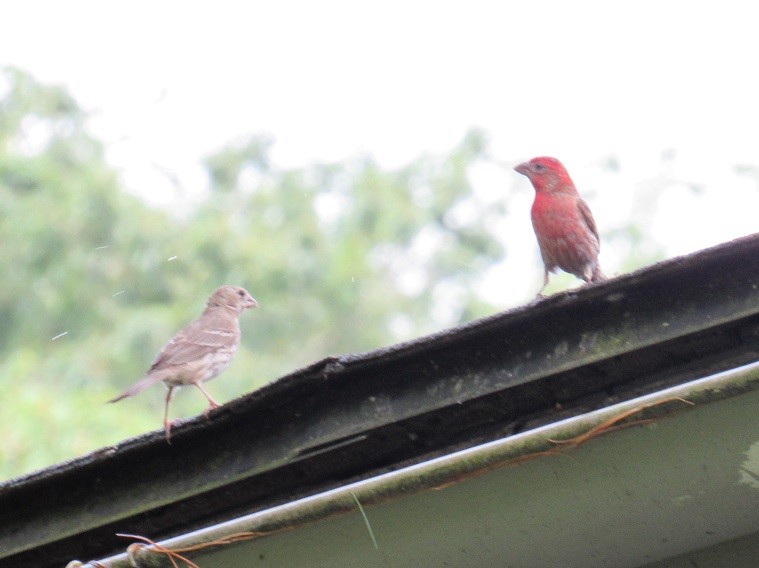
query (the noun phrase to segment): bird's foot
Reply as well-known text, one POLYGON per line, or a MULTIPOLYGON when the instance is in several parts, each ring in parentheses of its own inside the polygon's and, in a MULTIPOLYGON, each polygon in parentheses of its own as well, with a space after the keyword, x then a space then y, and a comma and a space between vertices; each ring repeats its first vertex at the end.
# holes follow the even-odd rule
POLYGON ((540 302, 546 298, 546 296, 542 293, 538 293, 535 297, 534 299, 529 302, 529 305, 536 304, 540 302))
POLYGON ((172 425, 173 426, 179 423, 179 420, 175 419, 175 420, 164 420, 165 435, 167 443, 171 444, 170 438, 172 425))
POLYGON ((209 415, 211 410, 221 407, 219 406, 222 406, 214 401, 210 401, 209 406, 203 413, 206 418, 206 419, 210 419, 209 415))

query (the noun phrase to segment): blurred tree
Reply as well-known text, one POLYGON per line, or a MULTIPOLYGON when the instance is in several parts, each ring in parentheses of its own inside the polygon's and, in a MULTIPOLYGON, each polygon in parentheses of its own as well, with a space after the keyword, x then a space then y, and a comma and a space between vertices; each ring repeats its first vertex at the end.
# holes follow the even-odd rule
MULTIPOLYGON (((157 387, 138 398, 107 407, 103 402, 140 377, 164 342, 180 327, 199 314, 209 293, 223 282, 247 287, 262 305, 242 318, 243 342, 234 364, 209 388, 220 401, 244 393, 291 370, 328 355, 368 350, 496 311, 478 295, 483 276, 505 257, 497 227, 507 216, 508 191, 486 198, 469 181, 486 167, 497 167, 488 157, 485 135, 472 129, 448 156, 421 156, 404 167, 387 171, 369 157, 286 170, 274 167, 269 157, 270 140, 258 135, 206 157, 209 194, 194 210, 180 217, 151 207, 122 189, 117 173, 106 162, 103 145, 87 133, 87 117, 63 88, 41 84, 17 69, 0 70, 0 267, 5 281, 0 293, 0 390, 3 394, 3 411, 0 415, 0 478, 16 475, 160 426, 162 395, 157 387)), ((627 269, 661 256, 661 249, 637 227, 654 213, 657 196, 676 181, 667 172, 665 155, 664 173, 645 187, 633 204, 633 220, 601 236, 603 241, 629 243, 627 269)), ((174 415, 194 414, 205 408, 205 400, 195 394, 177 399, 174 415)), ((535 244, 535 291, 542 276, 535 244)), ((610 160, 605 169, 613 170, 619 163, 610 160)))
MULTIPOLYGON (((654 223, 659 212, 659 201, 666 192, 681 188, 693 195, 703 194, 705 188, 702 184, 679 178, 672 172, 676 154, 675 149, 669 148, 662 152, 660 158, 660 169, 649 178, 638 182, 632 201, 626 213, 626 220, 602 235, 602 247, 613 247, 621 261, 621 272, 630 271, 665 257, 665 249, 664 244, 656 240, 650 229, 654 223)), ((606 158, 600 165, 602 171, 618 173, 623 170, 622 160, 614 154, 606 158)))
MULTIPOLYGON (((4 436, 0 454, 0 475, 7 476, 86 451, 112 438, 107 410, 102 406, 108 381, 121 382, 135 377, 150 360, 146 353, 154 350, 161 327, 172 325, 151 308, 161 309, 171 297, 170 281, 157 262, 163 243, 172 237, 165 213, 148 210, 139 200, 121 191, 116 174, 105 162, 103 147, 86 132, 86 116, 62 88, 42 85, 21 71, 6 68, 0 75, 0 241, 0 269, 5 277, 0 293, 0 384, 4 397, 4 412, 0 413, 0 428, 4 436)), ((138 414, 125 420, 134 429, 138 414)))
MULTIPOLYGON (((398 170, 385 171, 369 158, 291 170, 274 169, 268 156, 270 141, 257 136, 206 158, 211 193, 189 216, 181 219, 150 207, 121 189, 118 176, 106 163, 103 146, 86 132, 86 116, 64 89, 40 84, 19 70, 5 69, 0 78, 0 268, 6 276, 0 295, 0 385, 6 402, 0 421, 4 442, 0 451, 0 478, 18 474, 159 426, 162 396, 156 391, 109 408, 102 403, 141 375, 165 340, 179 327, 198 314, 207 295, 220 283, 245 285, 261 303, 261 309, 243 316, 243 345, 233 366, 210 388, 221 400, 251 389, 290 370, 330 354, 370 349, 494 311, 477 297, 475 282, 505 254, 491 230, 506 204, 486 204, 471 190, 470 169, 487 158, 485 135, 474 130, 445 158, 425 156, 398 170)), ((202 398, 179 397, 176 414, 197 413, 203 406, 202 398)))
POLYGON ((319 165, 299 170, 280 171, 270 168, 259 138, 207 158, 213 195, 195 212, 186 247, 196 251, 205 266, 215 265, 214 272, 228 273, 227 280, 248 282, 265 308, 249 320, 256 339, 258 358, 268 353, 277 358, 280 372, 330 353, 364 350, 487 313, 473 290, 482 270, 503 257, 503 249, 481 220, 504 214, 476 200, 467 178, 467 169, 483 157, 485 144, 481 132, 471 132, 454 153, 444 159, 422 158, 396 171, 384 171, 368 157, 344 165, 319 165), (464 222, 455 216, 456 209, 467 205, 479 211, 464 222))

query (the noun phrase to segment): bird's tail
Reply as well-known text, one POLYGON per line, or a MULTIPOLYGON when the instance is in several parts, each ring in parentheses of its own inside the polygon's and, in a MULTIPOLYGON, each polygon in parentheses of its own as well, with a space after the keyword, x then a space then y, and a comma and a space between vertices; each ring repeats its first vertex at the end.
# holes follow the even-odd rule
POLYGON ((122 393, 116 397, 108 401, 108 403, 114 403, 126 398, 134 395, 144 390, 155 383, 160 381, 161 377, 154 375, 147 375, 122 393))

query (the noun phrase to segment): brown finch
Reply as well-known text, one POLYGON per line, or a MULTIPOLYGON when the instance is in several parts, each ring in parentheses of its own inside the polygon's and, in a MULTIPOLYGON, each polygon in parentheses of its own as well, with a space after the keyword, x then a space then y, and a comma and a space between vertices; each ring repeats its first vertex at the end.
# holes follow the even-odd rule
POLYGON ((580 197, 564 166, 557 159, 550 157, 536 157, 529 161, 518 165, 513 169, 529 178, 536 192, 531 211, 532 223, 536 234, 544 265, 544 284, 538 293, 538 297, 542 297, 542 293, 549 281, 549 274, 559 268, 582 279, 587 283, 606 279, 599 268, 598 257, 600 246, 600 241, 596 225, 587 203, 580 197))
POLYGON ((209 402, 209 408, 205 411, 206 415, 211 409, 220 406, 203 387, 202 383, 214 378, 229 365, 239 345, 241 335, 239 323, 239 317, 243 310, 259 306, 256 301, 244 288, 226 285, 217 288, 207 301, 203 313, 174 336, 162 349, 143 378, 121 394, 110 401, 112 403, 136 394, 162 380, 168 389, 165 400, 164 426, 167 441, 170 441, 171 424, 168 418, 168 411, 174 388, 179 386, 192 385, 198 388, 209 402))

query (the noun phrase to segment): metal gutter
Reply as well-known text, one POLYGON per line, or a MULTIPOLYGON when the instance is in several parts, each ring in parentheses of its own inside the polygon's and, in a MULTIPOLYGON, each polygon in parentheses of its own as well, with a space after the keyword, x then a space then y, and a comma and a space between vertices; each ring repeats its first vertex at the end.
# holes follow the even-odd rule
MULTIPOLYGON (((344 541, 343 547, 325 566, 439 566, 441 561, 457 566, 479 566, 485 556, 481 549, 478 559, 455 549, 460 543, 437 539, 437 525, 455 524, 463 539, 492 547, 494 561, 501 550, 503 565, 639 566, 689 551, 694 540, 706 545, 759 533, 759 423, 754 418, 759 410, 759 362, 498 440, 209 527, 159 543, 170 550, 201 547, 200 552, 182 554, 206 568, 234 565, 279 567, 310 565, 338 541, 344 541), (603 532, 604 545, 593 549, 583 540, 561 547, 557 544, 556 518, 573 518, 583 508, 607 516, 609 524, 603 532), (510 513, 486 518, 482 509, 457 507, 447 502, 455 485, 472 485, 475 481, 481 498, 504 499, 501 506, 514 509, 510 513), (400 545, 388 540, 404 515, 414 518, 415 500, 435 501, 409 530, 416 536, 400 545), (592 478, 580 500, 575 495, 568 506, 554 497, 582 481, 582 475, 592 478), (618 447, 642 449, 644 453, 627 456, 627 470, 611 471, 610 453, 625 461, 618 447), (516 518, 526 519, 532 514, 540 518, 520 523, 524 528, 547 525, 535 535, 519 534, 510 523, 516 518), (555 476, 549 491, 528 479, 561 469, 566 474, 555 476), (605 428, 579 445, 567 446, 549 441, 576 439, 604 424, 605 428), (358 512, 357 501, 361 504, 378 539, 378 550, 373 550, 371 537, 358 512), (678 472, 656 460, 669 453, 679 454, 678 472), (675 496, 651 509, 652 494, 662 491, 675 496), (244 533, 256 533, 244 540, 202 548, 244 533), (610 495, 623 495, 628 507, 616 509, 610 495), (519 498, 511 498, 502 484, 524 492, 519 498), (626 414, 628 429, 614 429, 623 423, 614 420, 626 414), (340 533, 347 523, 352 524, 351 539, 340 533), (727 480, 718 472, 730 463, 727 480), (660 486, 656 490, 646 486, 653 478, 660 486), (697 510, 701 519, 689 518, 688 511, 697 510), (722 530, 703 533, 701 525, 722 530), (646 533, 625 543, 635 531, 646 533), (672 517, 683 522, 677 527, 670 524, 672 517), (534 470, 526 478, 517 471, 534 470), (489 537, 477 537, 486 527, 489 537), (427 558, 410 564, 408 558, 427 558), (707 430, 696 429, 693 425, 710 426, 707 430), (629 423, 644 420, 646 427, 629 423), (530 550, 529 541, 541 544, 530 550), (453 510, 455 518, 444 519, 453 510), (230 563, 230 558, 248 560, 230 563)), ((144 547, 134 547, 132 554, 141 567, 165 565, 165 557, 144 547)), ((107 568, 131 567, 127 553, 98 561, 107 568)), ((593 540, 601 538, 590 530, 593 540)))
POLYGON ((0 485, 0 567, 41 568, 59 566, 74 556, 103 557, 122 548, 119 532, 150 535, 156 539, 166 539, 405 467, 628 400, 759 359, 759 235, 754 235, 666 262, 410 342, 364 354, 327 358, 212 411, 210 421, 201 416, 176 427, 169 447, 160 432, 153 432, 0 485))

